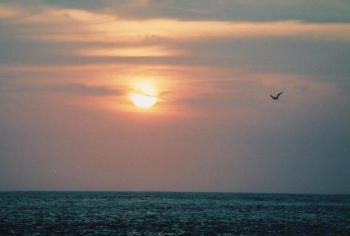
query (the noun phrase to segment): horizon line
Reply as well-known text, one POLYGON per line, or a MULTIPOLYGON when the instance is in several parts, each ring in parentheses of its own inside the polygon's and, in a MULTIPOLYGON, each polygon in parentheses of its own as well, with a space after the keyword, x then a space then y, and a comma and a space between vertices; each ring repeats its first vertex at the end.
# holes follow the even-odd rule
POLYGON ((212 193, 233 194, 276 194, 295 195, 350 195, 350 193, 316 193, 294 192, 244 192, 236 191, 238 192, 230 191, 183 191, 161 190, 1 190, 0 188, 0 193, 7 192, 118 192, 122 193, 122 192, 126 193, 130 192, 139 193, 212 193))

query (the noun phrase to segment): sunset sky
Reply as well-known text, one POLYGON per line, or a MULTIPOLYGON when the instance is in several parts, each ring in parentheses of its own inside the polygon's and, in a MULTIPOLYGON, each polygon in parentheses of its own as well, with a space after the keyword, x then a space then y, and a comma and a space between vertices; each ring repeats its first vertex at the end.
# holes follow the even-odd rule
POLYGON ((0 190, 120 190, 270 192, 307 193, 350 193, 350 112, 349 85, 350 65, 350 3, 346 0, 286 0, 100 0, 33 0, 13 1, 0 0, 0 190), (284 91, 279 100, 272 100, 269 95, 284 91))

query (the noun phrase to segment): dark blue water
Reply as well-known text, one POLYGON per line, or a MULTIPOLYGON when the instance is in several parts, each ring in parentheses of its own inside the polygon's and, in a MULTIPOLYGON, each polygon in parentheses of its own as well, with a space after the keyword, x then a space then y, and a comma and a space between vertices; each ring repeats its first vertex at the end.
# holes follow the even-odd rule
POLYGON ((223 193, 176 193, 154 192, 0 192, 0 235, 350 235, 350 207, 349 196, 343 195, 300 195, 278 194, 245 194, 223 193))

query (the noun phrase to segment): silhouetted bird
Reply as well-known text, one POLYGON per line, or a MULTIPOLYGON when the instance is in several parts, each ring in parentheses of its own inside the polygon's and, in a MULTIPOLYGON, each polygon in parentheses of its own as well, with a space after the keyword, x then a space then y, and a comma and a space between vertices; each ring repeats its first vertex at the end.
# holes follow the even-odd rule
POLYGON ((284 92, 283 91, 279 93, 275 96, 274 96, 270 94, 270 97, 275 100, 279 99, 280 95, 284 92))

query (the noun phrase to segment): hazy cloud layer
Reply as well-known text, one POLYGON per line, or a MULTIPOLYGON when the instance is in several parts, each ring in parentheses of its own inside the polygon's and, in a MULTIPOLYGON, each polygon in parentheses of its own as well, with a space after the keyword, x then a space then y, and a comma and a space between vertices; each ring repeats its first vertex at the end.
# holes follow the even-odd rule
POLYGON ((263 73, 268 72, 314 74, 322 75, 343 76, 349 74, 349 68, 346 63, 350 58, 349 38, 350 24, 346 23, 329 23, 325 24, 294 21, 262 22, 212 21, 189 21, 169 19, 154 19, 141 22, 133 19, 125 19, 106 13, 97 13, 84 10, 43 7, 35 14, 28 14, 26 9, 21 6, 2 4, 2 8, 7 21, 3 22, 2 37, 0 44, 2 51, 0 62, 4 64, 67 65, 77 64, 114 63, 165 65, 222 66, 226 67, 239 66, 248 70, 263 73))
MULTIPOLYGON (((52 0, 30 1, 23 1, 28 7, 42 4, 65 8, 69 8, 82 9, 97 12, 109 12, 122 17, 140 19, 165 18, 169 18, 189 20, 210 20, 247 21, 269 21, 292 20, 298 20, 310 22, 349 22, 350 9, 349 4, 346 0, 339 0, 329 1, 325 0, 311 1, 306 1, 300 0, 283 2, 276 0, 249 1, 231 0, 203 0, 199 1, 193 0, 167 0, 163 1, 155 0, 104 0, 100 1, 84 0, 71 1, 67 0, 59 1, 52 0)), ((15 1, 4 1, 13 3, 15 1)))

